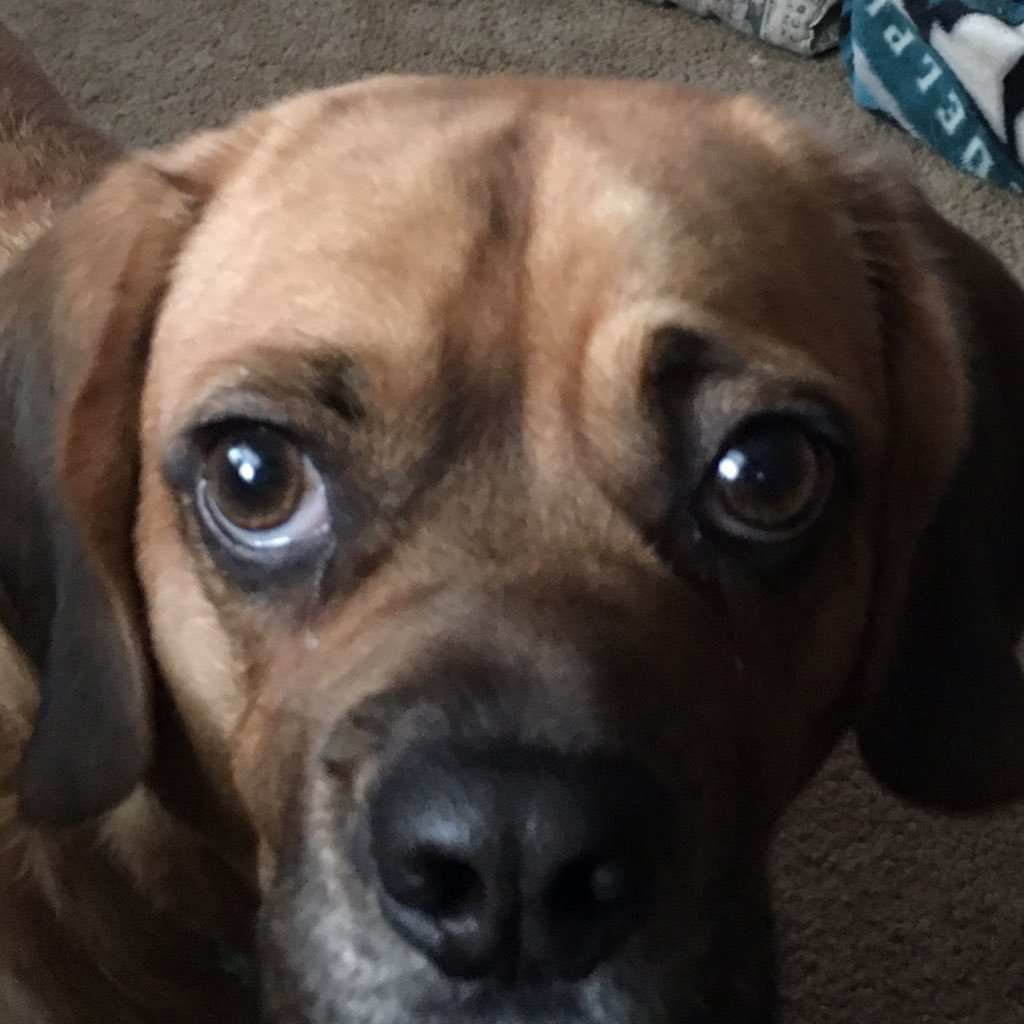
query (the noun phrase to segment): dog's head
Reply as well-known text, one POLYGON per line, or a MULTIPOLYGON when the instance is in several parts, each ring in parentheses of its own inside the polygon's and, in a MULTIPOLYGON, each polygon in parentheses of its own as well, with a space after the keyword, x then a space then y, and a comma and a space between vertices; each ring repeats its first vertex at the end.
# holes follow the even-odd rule
POLYGON ((20 776, 24 813, 48 821, 76 820, 107 808, 139 780, 153 752, 153 693, 160 700, 153 785, 202 781, 226 831, 251 830, 259 849, 268 1019, 285 1024, 493 1024, 524 1021, 594 1024, 768 1021, 774 998, 762 859, 779 815, 846 729, 858 722, 868 760, 889 784, 919 801, 968 810, 1011 798, 1024 788, 1022 689, 1013 656, 1020 580, 1020 430, 1002 398, 1019 377, 1023 299, 1000 267, 932 214, 911 187, 848 160, 750 100, 709 99, 654 85, 392 79, 301 97, 231 128, 121 165, 26 254, 4 279, 2 568, 9 626, 40 670, 41 708, 20 776), (196 776, 176 779, 163 735, 184 735, 196 776))

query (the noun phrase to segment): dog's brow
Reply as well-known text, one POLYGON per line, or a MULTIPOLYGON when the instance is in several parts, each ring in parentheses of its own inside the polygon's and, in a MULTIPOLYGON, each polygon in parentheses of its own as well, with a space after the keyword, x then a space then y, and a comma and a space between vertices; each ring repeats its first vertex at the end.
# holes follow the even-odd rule
POLYGON ((267 347, 248 354, 244 365, 233 366, 218 375, 216 384, 200 407, 196 420, 203 421, 221 418, 225 415, 262 415, 269 403, 284 409, 308 412, 317 407, 344 421, 357 420, 363 412, 359 394, 362 389, 361 375, 352 358, 325 343, 323 347, 307 352, 298 352, 290 348, 267 347))

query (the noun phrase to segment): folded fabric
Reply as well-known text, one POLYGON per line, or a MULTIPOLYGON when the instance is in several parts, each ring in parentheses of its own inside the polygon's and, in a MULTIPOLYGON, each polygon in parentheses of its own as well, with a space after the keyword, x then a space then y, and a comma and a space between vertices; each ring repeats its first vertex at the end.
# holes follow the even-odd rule
POLYGON ((742 31, 802 55, 816 54, 838 46, 840 0, 647 0, 657 6, 676 7, 698 16, 714 18, 742 31))
POLYGON ((966 172, 1017 192, 1024 192, 1024 3, 990 0, 842 0, 841 47, 857 103, 901 125, 966 172))

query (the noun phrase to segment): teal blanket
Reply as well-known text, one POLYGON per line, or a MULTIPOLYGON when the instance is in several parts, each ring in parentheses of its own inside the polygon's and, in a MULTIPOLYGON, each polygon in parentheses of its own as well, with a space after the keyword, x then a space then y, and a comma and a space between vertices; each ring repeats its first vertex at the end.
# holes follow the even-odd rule
POLYGON ((992 0, 842 0, 841 47, 856 99, 861 105, 889 119, 921 139, 966 172, 1013 191, 1024 192, 1024 3, 992 0))

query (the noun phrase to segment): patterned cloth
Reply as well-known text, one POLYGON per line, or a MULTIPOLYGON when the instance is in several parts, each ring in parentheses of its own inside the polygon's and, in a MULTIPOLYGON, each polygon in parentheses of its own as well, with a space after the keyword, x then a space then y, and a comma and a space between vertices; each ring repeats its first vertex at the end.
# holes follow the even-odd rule
POLYGON ((1017 192, 1024 192, 1024 3, 988 0, 843 0, 841 46, 857 102, 894 122, 921 139, 966 172, 1017 192))
POLYGON ((647 0, 659 6, 677 7, 699 16, 716 18, 746 33, 806 56, 840 45, 857 102, 917 136, 962 170, 1010 190, 1024 193, 1024 0, 647 0))
POLYGON ((833 48, 838 44, 839 14, 839 0, 647 0, 655 5, 665 7, 677 7, 696 15, 718 19, 746 33, 800 54, 811 55, 833 48))

